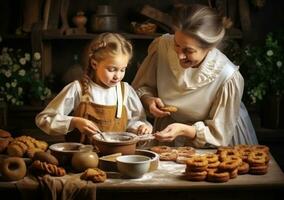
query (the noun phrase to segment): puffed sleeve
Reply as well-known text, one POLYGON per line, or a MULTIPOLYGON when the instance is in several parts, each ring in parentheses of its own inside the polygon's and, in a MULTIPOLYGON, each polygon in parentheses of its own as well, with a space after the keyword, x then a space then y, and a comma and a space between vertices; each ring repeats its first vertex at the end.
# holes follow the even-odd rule
POLYGON ((157 85, 156 81, 157 61, 157 51, 160 38, 157 38, 149 45, 147 58, 145 58, 140 66, 132 83, 133 88, 135 89, 137 93, 140 98, 144 95, 146 94, 152 96, 156 96, 157 85))
POLYGON ((129 85, 126 83, 128 90, 128 95, 126 103, 127 112, 128 116, 128 124, 127 129, 132 131, 135 132, 137 132, 136 131, 140 125, 145 124, 152 126, 147 120, 146 117, 145 111, 141 102, 137 94, 133 88, 129 85))
POLYGON ((71 131, 70 123, 73 116, 68 116, 71 112, 73 110, 77 107, 80 101, 81 91, 80 84, 78 81, 74 81, 63 88, 59 94, 50 102, 44 110, 37 115, 35 121, 37 126, 41 129, 46 133, 52 135, 56 135, 65 134, 71 131))
POLYGON ((192 142, 194 146, 199 147, 205 147, 205 145, 214 146, 225 146, 229 145, 235 131, 236 124, 239 117, 241 100, 243 92, 244 82, 243 78, 239 72, 240 71, 236 71, 231 78, 226 81, 223 86, 218 92, 215 100, 210 111, 208 119, 204 121, 199 121, 194 124, 196 131, 196 138, 192 142))

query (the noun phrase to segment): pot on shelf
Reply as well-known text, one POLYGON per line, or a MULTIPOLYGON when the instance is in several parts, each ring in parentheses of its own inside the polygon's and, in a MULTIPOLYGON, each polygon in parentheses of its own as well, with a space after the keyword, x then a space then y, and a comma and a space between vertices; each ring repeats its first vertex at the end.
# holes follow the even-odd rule
POLYGON ((112 32, 113 31, 117 31, 117 17, 115 13, 113 13, 112 8, 111 6, 107 5, 99 5, 97 8, 96 13, 91 16, 90 28, 92 32, 103 32, 108 31, 112 32))

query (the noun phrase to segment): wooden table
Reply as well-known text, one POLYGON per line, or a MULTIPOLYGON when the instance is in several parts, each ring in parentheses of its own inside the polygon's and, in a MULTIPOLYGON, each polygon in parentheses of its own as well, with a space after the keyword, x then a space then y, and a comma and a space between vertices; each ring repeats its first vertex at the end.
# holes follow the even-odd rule
MULTIPOLYGON (((284 195, 284 175, 277 163, 272 156, 269 165, 269 170, 267 174, 263 175, 239 175, 236 179, 231 179, 225 183, 212 183, 204 181, 200 182, 194 182, 185 180, 183 176, 185 165, 162 161, 159 165, 158 169, 152 172, 145 174, 142 178, 136 179, 122 179, 118 173, 109 173, 109 177, 104 183, 96 184, 97 194, 97 199, 113 199, 117 200, 122 199, 130 199, 137 200, 141 199, 145 200, 158 199, 209 199, 246 199, 279 199, 278 195, 284 195)), ((0 192, 15 190, 16 188, 16 182, 0 182, 0 192)), ((26 187, 32 191, 38 189, 39 183, 33 182, 26 187)), ((74 178, 79 178, 80 173, 66 176, 74 176, 74 178)))

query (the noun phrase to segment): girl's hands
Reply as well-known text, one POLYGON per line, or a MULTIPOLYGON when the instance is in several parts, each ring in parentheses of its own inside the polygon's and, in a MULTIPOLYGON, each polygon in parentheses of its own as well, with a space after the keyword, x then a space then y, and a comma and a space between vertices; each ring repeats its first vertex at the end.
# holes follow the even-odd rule
POLYGON ((142 101, 145 103, 148 108, 150 113, 155 117, 159 118, 164 117, 170 115, 170 112, 166 112, 159 109, 162 107, 164 107, 164 104, 160 98, 147 96, 146 97, 142 97, 142 101))
POLYGON ((96 124, 89 120, 84 118, 78 117, 73 117, 73 119, 71 121, 73 127, 78 129, 81 133, 88 136, 92 136, 94 134, 98 132, 100 132, 100 131, 96 124))
POLYGON ((152 127, 147 125, 148 124, 143 124, 139 126, 137 130, 137 135, 151 134, 152 132, 152 127))

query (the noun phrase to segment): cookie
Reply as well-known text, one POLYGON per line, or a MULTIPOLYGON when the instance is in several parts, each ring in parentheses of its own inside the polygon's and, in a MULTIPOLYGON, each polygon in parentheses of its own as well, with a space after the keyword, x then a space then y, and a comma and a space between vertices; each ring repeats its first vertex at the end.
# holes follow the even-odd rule
POLYGON ((176 112, 178 110, 177 107, 173 106, 165 106, 159 109, 163 110, 161 111, 170 112, 176 112))

